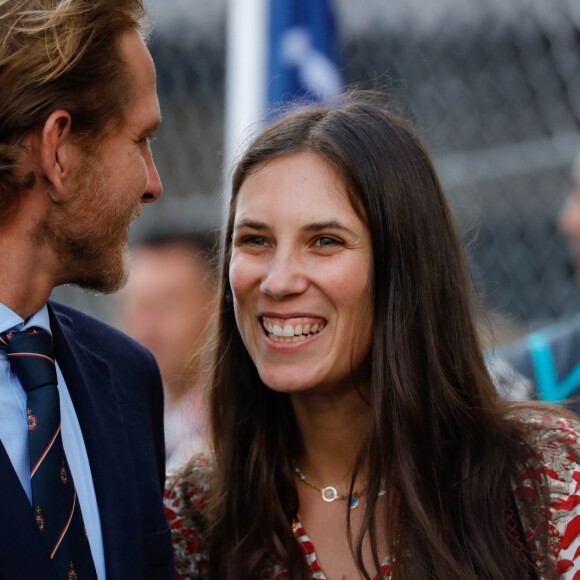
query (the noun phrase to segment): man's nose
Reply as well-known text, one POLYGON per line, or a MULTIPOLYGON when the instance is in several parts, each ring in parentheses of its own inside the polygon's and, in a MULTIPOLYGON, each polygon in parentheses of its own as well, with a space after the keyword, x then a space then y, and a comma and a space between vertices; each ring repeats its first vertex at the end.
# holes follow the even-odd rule
POLYGON ((150 203, 154 202, 160 198, 163 190, 161 180, 158 171, 154 162, 150 148, 148 148, 146 155, 146 159, 148 175, 148 179, 146 192, 142 195, 142 203, 150 203))

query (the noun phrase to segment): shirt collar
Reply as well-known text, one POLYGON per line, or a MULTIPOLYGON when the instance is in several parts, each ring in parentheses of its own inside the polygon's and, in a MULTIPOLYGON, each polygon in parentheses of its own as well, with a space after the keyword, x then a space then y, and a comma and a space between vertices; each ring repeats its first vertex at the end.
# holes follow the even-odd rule
POLYGON ((0 303, 0 332, 5 332, 9 330, 23 330, 32 327, 40 327, 51 334, 50 322, 48 309, 46 304, 26 321, 2 303, 0 303))

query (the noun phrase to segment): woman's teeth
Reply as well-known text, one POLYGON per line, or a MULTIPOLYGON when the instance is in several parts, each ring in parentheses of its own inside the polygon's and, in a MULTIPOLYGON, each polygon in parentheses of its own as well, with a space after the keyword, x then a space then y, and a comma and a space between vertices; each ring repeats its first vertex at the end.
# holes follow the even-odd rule
POLYGON ((267 332, 270 339, 274 341, 283 342, 295 342, 305 340, 308 336, 321 332, 327 323, 322 319, 305 319, 291 320, 271 319, 264 317, 262 321, 263 326, 267 332))

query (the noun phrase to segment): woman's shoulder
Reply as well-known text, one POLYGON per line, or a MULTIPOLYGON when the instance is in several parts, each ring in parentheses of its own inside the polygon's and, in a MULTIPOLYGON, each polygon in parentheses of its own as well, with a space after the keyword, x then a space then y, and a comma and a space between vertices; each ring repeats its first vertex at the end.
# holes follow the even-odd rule
POLYGON ((570 413, 556 409, 531 410, 522 415, 521 419, 527 434, 529 443, 536 453, 541 465, 541 474, 525 473, 524 479, 538 479, 538 475, 542 475, 547 486, 550 505, 549 526, 549 536, 550 548, 557 562, 558 571, 562 578, 572 579, 580 569, 580 419, 570 413))
MULTIPOLYGON (((540 462, 542 475, 546 477, 550 490, 550 495, 557 493, 576 492, 577 485, 580 481, 580 418, 566 411, 548 407, 535 409, 532 407, 519 414, 519 418, 525 431, 527 442, 534 451, 540 462)), ((528 473, 524 476, 532 478, 534 474, 528 473)))
POLYGON ((580 452, 580 417, 570 412, 556 408, 538 406, 524 409, 518 413, 518 417, 524 429, 529 443, 538 453, 540 457, 551 463, 561 456, 561 452, 566 449, 571 452, 569 459, 572 463, 576 460, 575 453, 580 452))
POLYGON ((183 467, 167 476, 164 497, 164 507, 171 529, 177 580, 193 578, 207 578, 208 566, 207 523, 206 514, 210 491, 212 469, 210 459, 204 453, 195 456, 183 467))

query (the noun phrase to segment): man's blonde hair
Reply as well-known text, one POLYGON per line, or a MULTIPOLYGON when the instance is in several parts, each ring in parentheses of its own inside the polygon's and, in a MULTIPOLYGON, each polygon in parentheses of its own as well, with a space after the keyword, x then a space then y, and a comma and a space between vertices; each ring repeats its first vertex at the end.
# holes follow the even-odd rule
POLYGON ((72 120, 72 132, 86 148, 97 143, 104 131, 122 120, 124 110, 132 98, 126 72, 126 65, 119 53, 119 36, 127 30, 134 29, 144 34, 146 11, 142 0, 0 0, 0 219, 15 205, 19 190, 31 186, 34 181, 33 175, 20 172, 17 166, 22 153, 21 142, 23 137, 41 128, 51 113, 59 108, 70 112, 72 120))

